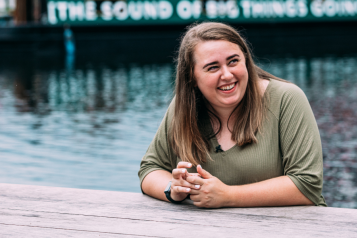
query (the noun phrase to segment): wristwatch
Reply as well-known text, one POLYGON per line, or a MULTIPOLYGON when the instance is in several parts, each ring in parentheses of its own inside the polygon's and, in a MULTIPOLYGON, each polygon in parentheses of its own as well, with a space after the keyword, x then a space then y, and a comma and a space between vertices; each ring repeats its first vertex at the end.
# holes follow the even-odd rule
POLYGON ((167 186, 165 190, 164 191, 165 194, 167 199, 172 203, 177 204, 179 204, 186 199, 186 198, 181 201, 176 201, 171 198, 171 182, 173 181, 170 181, 167 186))

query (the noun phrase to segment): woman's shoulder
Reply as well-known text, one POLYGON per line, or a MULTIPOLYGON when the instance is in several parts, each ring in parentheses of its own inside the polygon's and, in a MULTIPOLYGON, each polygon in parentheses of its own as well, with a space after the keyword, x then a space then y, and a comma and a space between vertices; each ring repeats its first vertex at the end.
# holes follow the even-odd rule
POLYGON ((302 93, 304 94, 302 90, 296 85, 295 84, 288 81, 283 80, 285 81, 274 79, 270 79, 270 90, 274 92, 274 94, 279 95, 293 94, 298 93, 302 93))
POLYGON ((288 107, 292 107, 294 105, 304 105, 309 106, 307 98, 304 92, 296 85, 290 82, 286 81, 282 81, 275 79, 270 79, 270 82, 268 86, 267 90, 269 94, 269 110, 273 112, 274 115, 279 115, 281 110, 288 107))
POLYGON ((285 101, 291 99, 297 99, 295 100, 302 99, 306 99, 306 96, 302 89, 301 89, 296 85, 295 84, 288 81, 283 81, 275 79, 270 79, 270 82, 267 89, 269 94, 270 99, 275 103, 279 101, 285 101))

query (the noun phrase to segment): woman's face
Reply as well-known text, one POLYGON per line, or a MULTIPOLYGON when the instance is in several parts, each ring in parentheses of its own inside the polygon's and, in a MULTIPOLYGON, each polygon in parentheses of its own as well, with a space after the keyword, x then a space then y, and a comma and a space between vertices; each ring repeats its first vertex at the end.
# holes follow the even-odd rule
POLYGON ((246 90, 248 79, 248 72, 246 66, 244 55, 237 44, 222 40, 216 41, 208 41, 200 42, 196 47, 194 53, 194 59, 195 63, 194 68, 194 74, 197 85, 204 97, 208 100, 215 110, 217 110, 225 108, 233 110, 243 98, 246 90))

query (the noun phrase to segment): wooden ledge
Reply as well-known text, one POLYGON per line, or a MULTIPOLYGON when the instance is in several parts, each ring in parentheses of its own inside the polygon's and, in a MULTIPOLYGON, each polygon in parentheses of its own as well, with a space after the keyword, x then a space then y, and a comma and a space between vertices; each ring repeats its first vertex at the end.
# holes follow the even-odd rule
POLYGON ((181 237, 271 237, 357 237, 357 210, 353 209, 314 207, 310 206, 251 208, 200 209, 189 203, 177 205, 157 200, 138 193, 132 193, 51 187, 25 185, 5 184, 0 184, 0 237, 181 237))

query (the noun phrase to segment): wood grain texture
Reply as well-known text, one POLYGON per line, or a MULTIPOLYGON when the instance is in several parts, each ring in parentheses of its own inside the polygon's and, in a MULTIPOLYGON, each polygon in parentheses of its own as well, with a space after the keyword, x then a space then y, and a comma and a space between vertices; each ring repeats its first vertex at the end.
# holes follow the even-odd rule
POLYGON ((351 209, 316 207, 308 206, 259 208, 200 209, 194 206, 189 202, 179 205, 172 204, 154 199, 141 194, 133 193, 62 188, 8 184, 0 184, 0 237, 199 237, 235 237, 239 236, 250 237, 315 237, 319 236, 328 237, 357 237, 357 210, 351 209))

